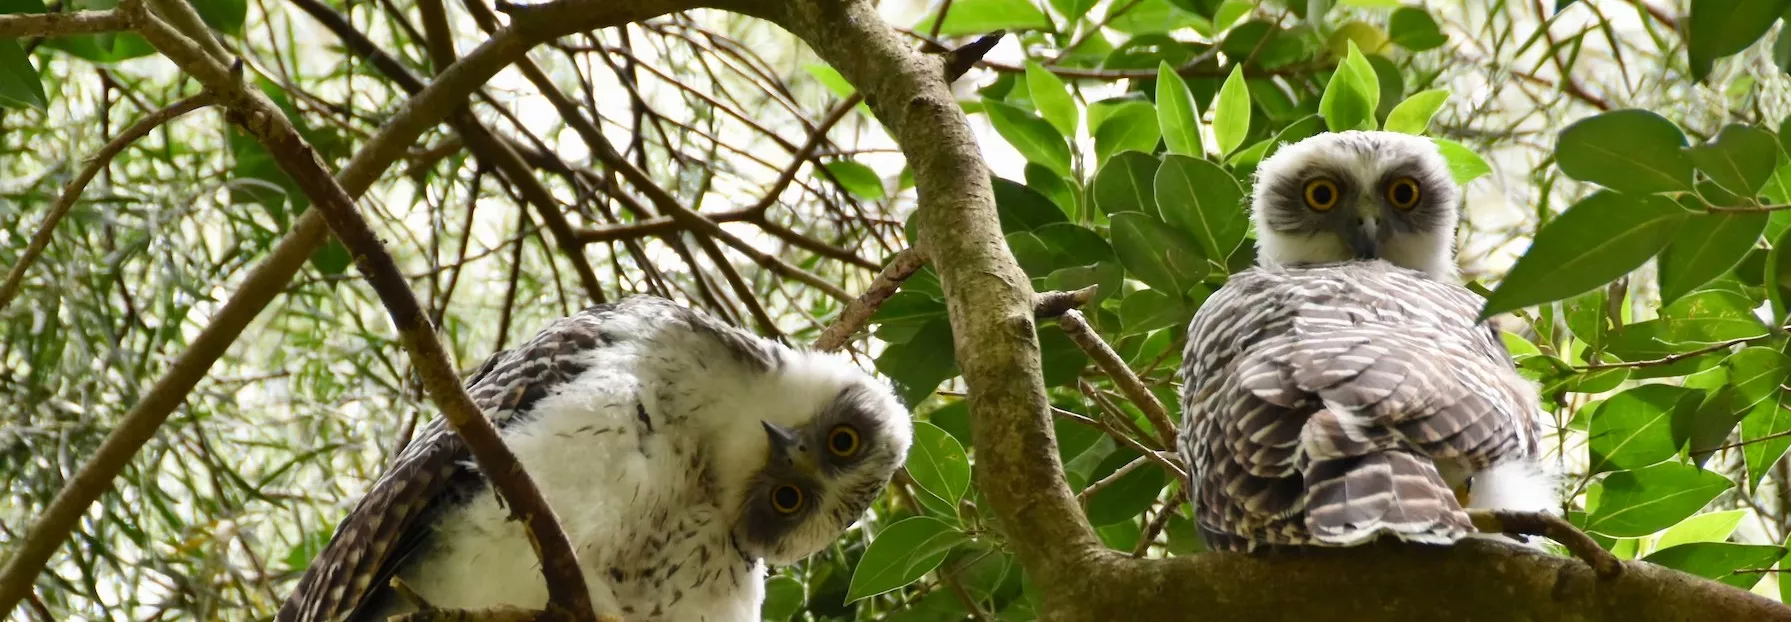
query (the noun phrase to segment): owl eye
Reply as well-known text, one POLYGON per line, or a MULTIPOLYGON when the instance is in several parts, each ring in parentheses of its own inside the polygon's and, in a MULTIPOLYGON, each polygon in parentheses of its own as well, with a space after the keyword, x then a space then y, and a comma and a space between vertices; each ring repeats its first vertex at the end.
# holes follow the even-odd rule
POLYGON ((1420 188, 1415 180, 1410 177, 1400 177, 1389 183, 1386 189, 1387 197, 1390 203, 1395 207, 1402 210, 1409 210, 1416 206, 1421 196, 1420 188))
POLYGON ((840 425, 833 428, 829 434, 828 445, 829 452, 838 457, 849 457, 857 453, 860 447, 860 435, 854 428, 848 425, 840 425))
POLYGON ((772 489, 769 500, 774 510, 785 515, 792 514, 798 511, 802 506, 804 499, 803 493, 798 487, 788 484, 781 484, 772 489))
POLYGON ((1340 194, 1336 183, 1327 178, 1316 178, 1307 182, 1304 187, 1304 199, 1308 207, 1316 211, 1323 212, 1330 210, 1337 204, 1340 194))

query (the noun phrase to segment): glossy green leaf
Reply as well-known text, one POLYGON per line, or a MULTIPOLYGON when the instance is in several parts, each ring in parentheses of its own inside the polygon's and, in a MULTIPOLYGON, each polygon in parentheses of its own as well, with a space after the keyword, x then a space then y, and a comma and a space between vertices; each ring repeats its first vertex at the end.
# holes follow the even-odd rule
POLYGON ((1179 297, 1205 277, 1209 270, 1206 258, 1200 251, 1198 244, 1186 235, 1139 212, 1119 212, 1110 215, 1113 247, 1126 271, 1148 285, 1169 295, 1179 297))
POLYGON ((1408 6, 1399 8, 1392 13, 1389 21, 1388 34, 1392 43, 1413 51, 1421 51, 1433 49, 1441 46, 1447 42, 1447 36, 1443 34, 1434 19, 1423 9, 1408 6))
POLYGON ((1043 117, 1065 137, 1075 137, 1079 123, 1078 110, 1064 82, 1036 61, 1028 60, 1025 66, 1025 75, 1028 91, 1036 108, 1043 117))
POLYGON ((1787 309, 1791 307, 1791 228, 1787 228, 1773 239, 1773 244, 1765 262, 1764 277, 1764 286, 1771 304, 1775 325, 1783 325, 1788 316, 1787 309))
POLYGON ((1095 147, 1098 161, 1104 164, 1113 154, 1128 151, 1154 153, 1160 139, 1157 114, 1154 106, 1146 102, 1135 101, 1113 108, 1094 132, 1095 147))
MULTIPOLYGON (((1284 128, 1273 138, 1268 149, 1264 153, 1262 158, 1266 159, 1274 154, 1278 149, 1325 132, 1324 120, 1317 115, 1310 115, 1295 121, 1284 128)), ((1458 178, 1457 183, 1462 183, 1458 178)))
POLYGON ((1159 158, 1135 151, 1126 151, 1109 158, 1096 174, 1093 191, 1095 204, 1102 213, 1110 215, 1117 212, 1141 212, 1154 218, 1159 216, 1154 187, 1160 164, 1159 158))
POLYGON ((1764 35, 1791 4, 1789 0, 1691 0, 1686 28, 1688 60, 1694 80, 1702 81, 1709 75, 1716 60, 1742 51, 1764 35))
MULTIPOLYGON (((1626 361, 1651 361, 1706 348, 1711 343, 1764 336, 1768 330, 1752 312, 1753 302, 1740 294, 1724 290, 1702 290, 1682 298, 1665 308, 1658 319, 1624 325, 1610 332, 1605 341, 1607 352, 1626 361)), ((1633 377, 1640 378, 1686 375, 1713 365, 1723 353, 1718 352, 1663 365, 1649 365, 1633 368, 1633 377)))
POLYGON ((1492 172, 1491 168, 1482 157, 1471 149, 1457 142, 1440 138, 1431 138, 1432 142, 1437 145, 1440 154, 1448 165, 1453 180, 1459 185, 1464 185, 1473 180, 1492 172))
POLYGON ((1756 346, 1743 349, 1730 355, 1723 363, 1729 370, 1730 383, 1744 400, 1737 408, 1746 409, 1769 399, 1776 402, 1782 386, 1791 378, 1791 357, 1774 348, 1756 346))
POLYGON ((1030 187, 999 177, 993 177, 992 182, 997 210, 1004 233, 1033 230, 1056 222, 1067 222, 1068 218, 1055 202, 1030 187))
POLYGON ((915 581, 938 566, 953 547, 968 540, 964 534, 944 522, 928 517, 911 517, 889 525, 874 537, 854 569, 846 597, 848 603, 903 587, 915 581))
MULTIPOLYGON (((1702 466, 1716 450, 1726 444, 1726 440, 1739 422, 1748 413, 1744 398, 1733 386, 1719 386, 1711 390, 1703 391, 1703 399, 1699 400, 1695 407, 1685 404, 1675 413, 1674 430, 1675 437, 1684 445, 1687 455, 1695 465, 1702 466)), ((1688 384, 1694 384, 1688 379, 1688 384)))
POLYGON ((930 423, 916 421, 914 425, 913 440, 905 466, 910 476, 920 488, 954 505, 962 498, 970 486, 971 472, 966 452, 957 440, 940 428, 930 423))
POLYGON ((1672 385, 1650 384, 1630 389, 1606 400, 1592 414, 1588 433, 1589 463, 1592 472, 1642 468, 1670 458, 1678 451, 1672 425, 1674 411, 1685 398, 1695 395, 1693 391, 1672 385))
POLYGON ((1677 523, 1701 509, 1719 494, 1733 486, 1733 482, 1719 474, 1678 462, 1667 462, 1640 469, 1613 473, 1603 480, 1596 507, 1587 519, 1586 530, 1614 537, 1636 537, 1648 535, 1677 523))
POLYGON ((1713 142, 1691 148, 1690 154, 1695 167, 1724 189, 1744 197, 1752 197, 1766 184, 1776 168, 1779 150, 1777 141, 1770 132, 1738 124, 1729 124, 1723 128, 1713 142))
POLYGON ((1785 555, 1786 547, 1767 545, 1755 545, 1720 542, 1701 542, 1684 544, 1659 550, 1645 557, 1644 561, 1724 583, 1743 590, 1751 589, 1764 575, 1759 570, 1769 569, 1785 555))
POLYGON ((1249 90, 1240 65, 1234 65, 1232 72, 1223 85, 1219 92, 1215 109, 1213 129, 1220 154, 1230 154, 1242 145, 1250 129, 1251 117, 1251 103, 1249 90))
MULTIPOLYGON (((952 5, 938 31, 939 36, 983 35, 996 30, 1018 31, 1050 29, 1050 21, 1035 3, 1025 0, 957 0, 952 5)), ((932 11, 920 22, 914 25, 913 30, 924 33, 931 32, 938 17, 938 11, 932 11)))
POLYGON ((801 583, 791 577, 779 575, 769 578, 765 583, 765 593, 761 608, 761 616, 762 620, 781 622, 787 621, 801 611, 806 603, 806 593, 801 583))
POLYGON ((1328 128, 1335 132, 1355 129, 1373 129, 1376 124, 1374 113, 1378 106, 1380 90, 1377 76, 1373 68, 1354 43, 1350 42, 1348 46, 1348 55, 1333 74, 1321 97, 1319 110, 1328 128))
POLYGON ((233 36, 240 35, 247 15, 247 0, 191 0, 193 7, 204 23, 227 35, 233 36))
POLYGON ((1113 17, 1107 21, 1107 26, 1117 31, 1131 35, 1143 35, 1169 33, 1186 28, 1209 33, 1211 29, 1210 22, 1204 18, 1182 10, 1165 0, 1136 0, 1128 3, 1129 9, 1122 13, 1115 13, 1113 17))
POLYGON ((47 99, 38 72, 17 40, 0 40, 0 105, 17 108, 28 107, 44 110, 47 105, 47 99))
POLYGON ((1750 493, 1757 489, 1761 480, 1791 447, 1791 410, 1784 407, 1778 399, 1759 403, 1743 418, 1740 427, 1740 440, 1745 443, 1742 447, 1748 478, 1748 489, 1750 493))
POLYGON ((1448 100, 1450 93, 1447 89, 1431 89, 1411 95, 1395 106, 1389 114, 1383 130, 1415 135, 1423 135, 1434 116, 1448 100))
POLYGON ((1557 164, 1564 173, 1574 179, 1591 182, 1624 192, 1645 193, 1692 190, 1693 162, 1686 149, 1686 139, 1678 127, 1661 116, 1645 110, 1627 109, 1599 114, 1573 123, 1561 132, 1556 149, 1557 164))
POLYGON ((1701 542, 1723 542, 1730 536, 1749 511, 1744 509, 1705 513, 1693 516, 1683 521, 1664 532, 1655 544, 1655 550, 1661 550, 1682 544, 1701 542))
POLYGON ((1047 387, 1055 387, 1074 384, 1088 361, 1086 353, 1055 323, 1038 326, 1037 333, 1042 363, 1042 377, 1047 387))
POLYGON ((992 125, 1000 136, 1017 150, 1027 161, 1039 164, 1062 176, 1068 177, 1073 175, 1071 168, 1071 153, 1063 135, 1044 120, 1011 104, 985 99, 983 103, 992 125))
POLYGON ((1199 112, 1186 83, 1166 61, 1159 64, 1156 86, 1156 95, 1158 123, 1164 141, 1170 153, 1198 156, 1204 153, 1198 120, 1199 112))
MULTIPOLYGON (((1167 477, 1161 467, 1147 462, 1120 476, 1089 496, 1087 503, 1087 515, 1090 525, 1098 527, 1122 522, 1134 518, 1151 506, 1167 483, 1167 477)), ((1138 458, 1138 454, 1129 450, 1113 452, 1096 470, 1093 481, 1097 482, 1138 458)))
POLYGON ((839 160, 825 163, 826 170, 851 194, 867 200, 881 200, 886 196, 882 180, 873 169, 863 164, 849 160, 839 160))
POLYGON ((1140 334, 1154 330, 1176 327, 1187 323, 1192 318, 1192 311, 1177 299, 1153 289, 1141 289, 1126 295, 1121 302, 1119 313, 1124 335, 1140 334))
POLYGON ((954 350, 950 323, 944 318, 937 318, 924 324, 904 343, 889 345, 875 361, 876 368, 893 381, 899 397, 910 407, 929 397, 940 384, 960 373, 954 356, 950 355, 954 350))
POLYGON ((880 305, 868 321, 869 324, 877 324, 908 321, 922 321, 946 317, 946 309, 943 303, 924 293, 904 290, 893 294, 880 305))
POLYGON ((1485 317, 1534 305, 1568 298, 1609 282, 1637 268, 1667 245, 1688 213, 1676 203, 1665 198, 1602 191, 1587 197, 1547 224, 1536 236, 1531 246, 1492 293, 1483 312, 1485 317))
POLYGON ((1200 245, 1206 257, 1223 262, 1244 240, 1249 223, 1242 190, 1232 175, 1219 166, 1208 161, 1179 155, 1170 155, 1165 157, 1154 182, 1156 201, 1167 223, 1192 236, 1200 245))
POLYGON ((1660 297, 1663 304, 1669 303, 1726 273, 1743 259, 1759 240, 1768 222, 1767 213, 1691 213, 1676 232, 1670 244, 1662 251, 1659 263, 1660 297))
POLYGON ((851 97, 856 91, 855 87, 835 69, 829 65, 822 63, 813 63, 804 66, 805 71, 818 81, 836 96, 842 98, 851 97))

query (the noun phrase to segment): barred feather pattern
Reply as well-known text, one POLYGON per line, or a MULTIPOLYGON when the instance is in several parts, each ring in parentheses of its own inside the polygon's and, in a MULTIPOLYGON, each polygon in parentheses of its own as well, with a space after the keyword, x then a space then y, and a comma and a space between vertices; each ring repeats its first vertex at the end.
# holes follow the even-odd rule
MULTIPOLYGON (((339 525, 325 549, 318 554, 275 619, 279 622, 343 621, 367 609, 428 533, 428 520, 454 502, 476 493, 485 486, 463 441, 441 417, 421 427, 393 463, 339 525)), ((653 335, 626 332, 644 326, 658 326, 704 336, 737 361, 758 369, 772 366, 779 354, 756 339, 711 317, 654 297, 633 297, 617 303, 596 305, 555 321, 522 346, 493 354, 464 383, 470 397, 500 431, 529 418, 532 405, 585 371, 586 354, 617 342, 653 339, 653 335)))
POLYGON ((1533 385, 1518 375, 1495 329, 1476 320, 1483 301, 1467 289, 1377 260, 1298 267, 1259 267, 1236 274, 1202 306, 1191 323, 1180 376, 1184 417, 1179 451, 1190 469, 1197 526, 1212 549, 1243 550, 1282 545, 1350 546, 1388 535, 1413 542, 1452 543, 1473 529, 1452 488, 1492 466, 1533 459, 1538 453, 1540 410, 1533 385))

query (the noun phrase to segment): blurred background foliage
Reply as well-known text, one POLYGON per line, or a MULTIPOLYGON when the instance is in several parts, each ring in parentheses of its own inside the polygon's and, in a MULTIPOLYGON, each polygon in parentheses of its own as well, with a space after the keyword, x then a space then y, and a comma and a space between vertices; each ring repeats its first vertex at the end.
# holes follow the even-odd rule
MULTIPOLYGON (((1776 572, 1791 532, 1791 412, 1785 404, 1791 227, 1790 38, 1780 35, 1791 0, 1401 2, 1397 0, 889 0, 880 10, 919 46, 938 50, 1002 28, 1009 36, 954 88, 985 146, 1008 245, 1040 291, 1101 286, 1086 316, 1177 421, 1174 377, 1188 321, 1205 297, 1254 260, 1244 208, 1254 166, 1282 143, 1326 131, 1376 127, 1432 137, 1467 187, 1459 262, 1550 410, 1548 451, 1562 468, 1568 516, 1624 558, 1646 559, 1781 599, 1776 572)), ((480 167, 445 126, 425 135, 359 204, 397 256, 463 369, 594 298, 585 270, 605 297, 655 292, 805 345, 843 306, 818 280, 856 294, 891 256, 912 243, 913 182, 897 149, 840 77, 789 36, 759 21, 704 10, 563 39, 532 54, 579 110, 569 119, 514 69, 501 73, 470 102, 471 113, 521 149, 573 233, 570 245, 502 173, 480 167), (679 203, 720 223, 740 244, 683 229, 597 161, 576 124, 590 123, 679 203)), ((332 241, 242 337, 80 525, 13 619, 267 619, 350 505, 430 411, 376 301, 332 241)), ((176 119, 121 153, 88 188, 0 317, 0 551, 10 545, 307 205, 259 146, 210 110, 176 119)), ((896 383, 921 420, 908 467, 870 515, 829 550, 770 578, 764 616, 776 620, 1033 620, 1036 600, 972 486, 969 424, 938 279, 923 267, 879 311, 853 353, 896 383)), ((118 130, 195 89, 134 34, 0 41, 0 265, 12 266, 67 180, 118 130)), ((433 1, 193 0, 193 5, 334 168, 404 103, 405 89, 343 42, 360 36, 418 76, 436 72, 420 23, 433 1)), ((1061 458, 1104 541, 1137 556, 1199 553, 1175 464, 1150 418, 1054 323, 1039 332, 1061 458)), ((447 5, 454 47, 470 49, 488 34, 487 6, 447 5)), ((109 0, 9 0, 0 13, 109 8, 109 0)))

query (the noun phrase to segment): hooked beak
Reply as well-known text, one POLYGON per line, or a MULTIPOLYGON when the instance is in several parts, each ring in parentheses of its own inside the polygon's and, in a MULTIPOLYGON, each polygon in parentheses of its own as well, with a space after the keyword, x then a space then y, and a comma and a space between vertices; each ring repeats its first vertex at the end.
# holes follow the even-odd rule
POLYGON ((818 472, 818 466, 814 458, 800 440, 794 430, 766 421, 761 421, 769 441, 772 459, 780 459, 804 475, 813 476, 818 472))
POLYGON ((1351 229, 1347 239, 1356 259, 1373 259, 1378 258, 1378 224, 1375 218, 1371 216, 1365 216, 1358 219, 1357 225, 1351 229))

